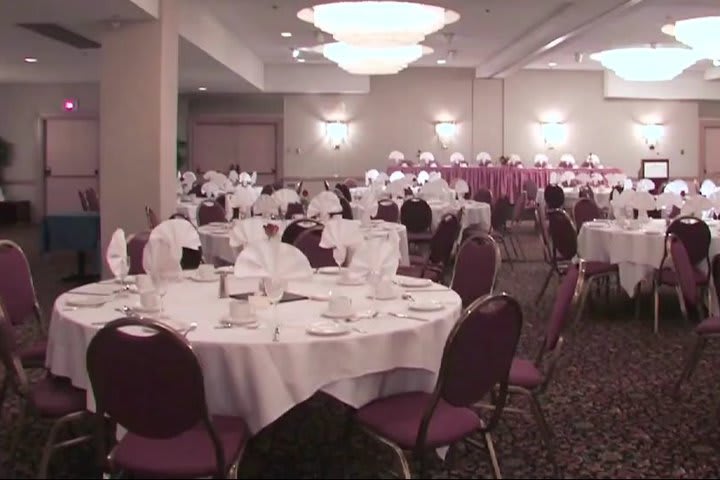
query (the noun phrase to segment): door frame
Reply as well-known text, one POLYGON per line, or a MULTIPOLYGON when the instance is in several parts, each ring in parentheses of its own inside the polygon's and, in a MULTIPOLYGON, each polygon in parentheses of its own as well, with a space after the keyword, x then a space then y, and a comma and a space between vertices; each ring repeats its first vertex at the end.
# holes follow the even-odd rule
MULTIPOLYGON (((41 190, 40 194, 41 200, 42 216, 44 217, 47 212, 47 177, 45 173, 47 169, 46 146, 46 126, 48 120, 93 120, 99 123, 99 115, 90 113, 79 114, 73 113, 58 113, 54 114, 41 114, 38 119, 37 133, 37 139, 36 143, 39 147, 38 154, 41 160, 39 163, 40 167, 39 171, 41 190)), ((100 139, 98 134, 98 146, 97 157, 98 163, 96 176, 98 180, 98 195, 100 195, 99 188, 100 166, 100 139)))
POLYGON ((707 118, 705 119, 700 119, 699 126, 699 171, 704 179, 707 175, 706 150, 705 129, 709 128, 720 128, 720 118, 707 118))
POLYGON ((213 115, 203 114, 191 116, 188 143, 188 165, 190 169, 194 169, 194 146, 195 130, 198 125, 272 125, 275 129, 276 140, 275 151, 275 182, 283 179, 283 164, 282 157, 284 150, 283 117, 276 115, 246 115, 242 114, 222 115, 213 115))

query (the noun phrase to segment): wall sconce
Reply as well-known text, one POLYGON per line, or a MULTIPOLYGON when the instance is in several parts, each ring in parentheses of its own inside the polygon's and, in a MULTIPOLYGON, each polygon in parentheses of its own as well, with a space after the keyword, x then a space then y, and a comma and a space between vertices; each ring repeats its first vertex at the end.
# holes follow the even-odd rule
POLYGON ((546 147, 551 150, 565 143, 567 136, 567 129, 565 124, 555 122, 541 123, 542 134, 546 147))
POLYGON ((435 124, 435 130, 439 140, 443 149, 447 149, 449 143, 453 140, 455 136, 457 131, 457 127, 456 123, 452 122, 439 122, 435 124))
POLYGON ((335 121, 333 122, 325 122, 325 133, 328 140, 334 149, 338 150, 343 143, 347 140, 348 134, 348 125, 344 122, 335 121))
POLYGON ((645 142, 648 146, 650 150, 654 150, 662 137, 664 136, 664 126, 659 124, 645 124, 641 126, 641 134, 645 142))

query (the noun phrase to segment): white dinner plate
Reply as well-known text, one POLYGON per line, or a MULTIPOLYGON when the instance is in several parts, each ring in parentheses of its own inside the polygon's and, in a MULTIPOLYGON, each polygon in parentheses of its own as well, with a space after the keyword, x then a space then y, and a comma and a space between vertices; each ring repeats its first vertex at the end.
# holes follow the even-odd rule
POLYGON ((338 285, 351 286, 356 286, 363 285, 365 284, 365 280, 363 278, 359 277, 355 278, 356 277, 340 277, 337 281, 338 285))
POLYGON ((334 319, 344 319, 351 318, 355 316, 355 311, 353 310, 344 313, 332 312, 328 310, 324 310, 321 315, 324 317, 334 319))
POLYGON ((333 275, 338 275, 340 272, 340 267, 336 266, 328 266, 324 267, 321 267, 317 269, 318 273, 322 274, 333 275))
POLYGON ((230 324, 234 326, 240 326, 248 328, 258 328, 259 324, 257 320, 254 316, 249 318, 243 319, 234 319, 228 315, 224 315, 220 320, 220 324, 230 324))
POLYGON ((307 332, 312 335, 323 336, 338 336, 347 334, 351 331, 347 326, 339 323, 322 321, 314 323, 307 328, 307 332))
POLYGON ((408 308, 412 310, 421 311, 435 311, 442 310, 444 307, 443 303, 435 300, 417 300, 409 303, 408 308))
POLYGON ((211 222, 207 224, 207 225, 211 227, 216 227, 229 228, 230 226, 228 223, 224 222, 211 222))
POLYGON ((214 274, 210 277, 201 277, 197 274, 192 274, 188 276, 189 279, 196 282, 205 283, 211 283, 217 281, 219 277, 218 276, 217 274, 213 273, 214 274))
POLYGON ((69 297, 65 302, 65 306, 78 307, 98 307, 104 305, 109 299, 108 297, 92 296, 82 297, 84 296, 77 296, 73 297, 69 297))
POLYGON ((609 228, 609 225, 604 223, 596 222, 586 222, 582 225, 589 227, 587 228, 591 228, 604 229, 609 228))
POLYGON ((432 280, 424 278, 407 277, 399 276, 396 279, 396 283, 404 287, 417 288, 426 287, 432 285, 432 280))

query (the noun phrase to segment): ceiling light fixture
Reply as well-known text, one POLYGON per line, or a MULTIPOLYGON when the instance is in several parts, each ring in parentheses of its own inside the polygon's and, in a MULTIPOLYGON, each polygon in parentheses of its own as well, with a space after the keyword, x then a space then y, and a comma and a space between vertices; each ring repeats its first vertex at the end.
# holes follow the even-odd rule
POLYGON ((361 47, 339 42, 316 46, 314 51, 319 51, 326 58, 350 73, 366 75, 375 75, 394 74, 408 67, 409 64, 419 59, 424 55, 432 53, 434 49, 421 45, 413 45, 389 47, 361 47))
POLYGON ((286 38, 291 38, 293 36, 291 32, 281 32, 281 37, 286 38))
POLYGON ((710 59, 720 59, 720 16, 708 16, 677 21, 671 29, 664 26, 662 31, 667 34, 673 36, 680 42, 690 47, 703 57, 710 59))
POLYGON ((25 57, 24 60, 27 63, 37 63, 37 58, 33 57, 25 57))
POLYGON ((630 47, 603 51, 592 54, 590 58, 601 63, 607 69, 611 70, 622 79, 629 81, 668 81, 678 76, 685 70, 700 60, 700 55, 692 50, 678 47, 630 47))
POLYGON ((201 86, 202 87, 198 87, 198 91, 203 91, 201 92, 207 91, 207 87, 201 86))
POLYGON ((423 41, 427 35, 431 34, 458 20, 460 16, 457 12, 436 6, 404 1, 343 1, 317 5, 299 11, 297 15, 301 20, 311 23, 317 28, 333 35, 336 41, 358 46, 372 47, 403 46, 417 44, 423 41))
POLYGON ((292 57, 294 58, 298 58, 300 55, 300 50, 296 48, 294 49, 292 49, 292 57))
POLYGON ((438 59, 436 64, 443 65, 447 63, 446 59, 438 59))

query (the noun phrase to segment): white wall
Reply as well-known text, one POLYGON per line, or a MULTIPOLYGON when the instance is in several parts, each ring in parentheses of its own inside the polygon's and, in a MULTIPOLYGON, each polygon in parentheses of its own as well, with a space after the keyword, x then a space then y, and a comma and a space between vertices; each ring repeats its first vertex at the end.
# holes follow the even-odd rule
POLYGON ((604 165, 621 168, 631 175, 638 173, 641 158, 670 158, 670 172, 672 176, 696 176, 698 169, 699 117, 697 101, 606 100, 603 96, 603 74, 599 72, 544 71, 526 70, 505 79, 504 110, 504 148, 507 153, 518 153, 527 164, 537 152, 546 151, 538 123, 545 121, 561 121, 567 125, 568 136, 566 145, 549 154, 555 162, 562 152, 571 152, 579 161, 592 152, 598 154, 604 165), (645 122, 665 124, 665 136, 655 151, 651 151, 639 137, 638 125, 645 122))
POLYGON ((76 115, 96 115, 98 111, 99 89, 98 84, 2 84, 0 88, 0 137, 13 144, 14 156, 9 166, 3 170, 1 184, 8 200, 31 200, 33 204, 33 213, 36 219, 41 212, 44 191, 43 154, 40 139, 41 117, 47 115, 61 115, 65 113, 62 108, 64 98, 75 98, 78 102, 78 110, 76 115))

